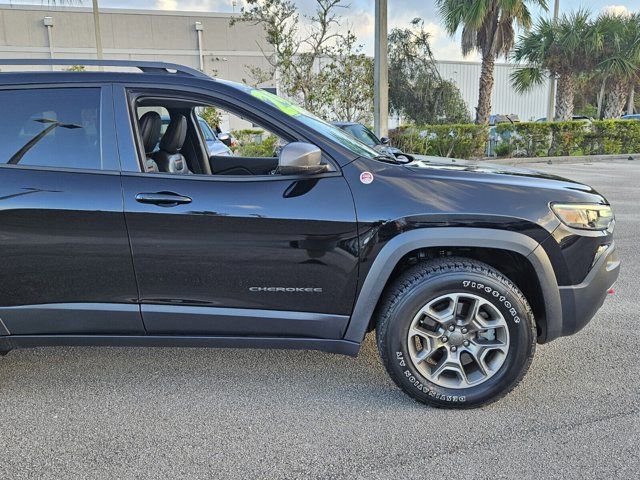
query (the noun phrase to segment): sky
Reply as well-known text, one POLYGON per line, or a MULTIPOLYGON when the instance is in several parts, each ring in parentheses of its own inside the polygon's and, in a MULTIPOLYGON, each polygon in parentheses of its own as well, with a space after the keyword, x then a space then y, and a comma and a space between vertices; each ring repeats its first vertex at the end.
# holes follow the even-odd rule
MULTIPOLYGON (((389 18, 389 28, 408 26, 412 19, 418 17, 424 19, 426 29, 432 34, 432 46, 436 58, 442 60, 458 60, 463 58, 459 46, 459 36, 451 38, 440 24, 434 0, 388 0, 389 18)), ((99 0, 100 7, 169 10, 202 11, 229 12, 238 10, 244 4, 243 0, 99 0)), ((374 15, 374 0, 345 0, 344 4, 349 6, 341 13, 345 25, 355 33, 367 54, 373 55, 374 15)), ((561 13, 585 7, 595 13, 607 10, 622 13, 629 11, 640 11, 640 0, 560 0, 561 13)), ((315 0, 295 0, 301 11, 311 13, 315 0)), ((30 0, 0 0, 0 4, 4 3, 21 4, 47 4, 47 0, 41 2, 30 0)), ((91 6, 91 0, 72 0, 72 3, 85 6, 91 6)), ((472 54, 467 60, 477 60, 477 55, 472 54)), ((554 1, 548 0, 550 4, 554 1)))

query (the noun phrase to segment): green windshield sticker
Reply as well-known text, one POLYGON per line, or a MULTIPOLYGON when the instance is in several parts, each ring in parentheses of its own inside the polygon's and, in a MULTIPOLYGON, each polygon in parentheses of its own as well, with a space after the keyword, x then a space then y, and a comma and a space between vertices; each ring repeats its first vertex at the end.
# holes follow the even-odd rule
POLYGON ((276 107, 284 113, 291 116, 303 115, 305 113, 303 109, 292 103, 284 99, 264 90, 252 89, 251 94, 253 96, 276 107))

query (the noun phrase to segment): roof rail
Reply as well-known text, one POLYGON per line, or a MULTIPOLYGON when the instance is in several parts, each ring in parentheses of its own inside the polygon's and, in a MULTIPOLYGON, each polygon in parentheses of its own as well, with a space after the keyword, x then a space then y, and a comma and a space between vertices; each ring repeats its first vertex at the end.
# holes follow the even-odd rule
POLYGON ((136 68, 146 73, 155 73, 180 74, 199 78, 210 79, 212 78, 198 70, 178 64, 159 62, 120 60, 73 59, 0 59, 0 65, 13 65, 54 66, 58 65, 65 66, 72 66, 76 65, 91 66, 128 67, 136 68))

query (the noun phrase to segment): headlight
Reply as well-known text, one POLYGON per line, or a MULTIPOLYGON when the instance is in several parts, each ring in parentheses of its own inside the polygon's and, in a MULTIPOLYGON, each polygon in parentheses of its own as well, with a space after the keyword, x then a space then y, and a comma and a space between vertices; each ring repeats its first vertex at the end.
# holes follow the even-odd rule
POLYGON ((593 204, 552 204, 551 207, 560 220, 566 225, 573 228, 591 230, 606 230, 614 219, 613 211, 609 205, 593 204))

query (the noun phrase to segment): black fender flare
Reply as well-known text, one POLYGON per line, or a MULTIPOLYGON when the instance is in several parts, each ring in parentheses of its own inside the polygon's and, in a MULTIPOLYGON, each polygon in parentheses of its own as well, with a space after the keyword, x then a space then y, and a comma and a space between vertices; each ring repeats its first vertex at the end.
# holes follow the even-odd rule
POLYGON ((396 265, 406 254, 417 249, 433 247, 471 247, 501 249, 520 254, 529 261, 537 274, 544 301, 547 327, 543 341, 550 341, 562 335, 562 310, 561 299, 555 272, 547 254, 537 241, 521 233, 494 229, 458 227, 436 227, 438 228, 418 229, 403 233, 390 240, 380 251, 367 275, 356 301, 351 318, 344 336, 345 340, 361 343, 365 337, 369 323, 386 284, 396 265))

